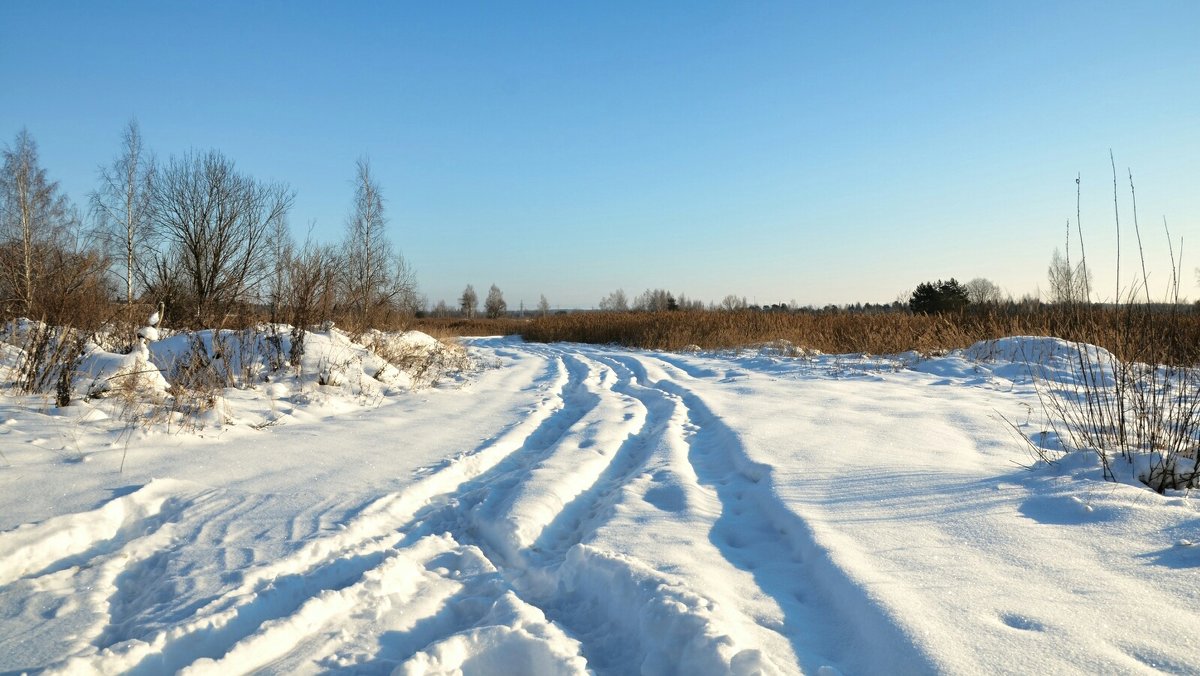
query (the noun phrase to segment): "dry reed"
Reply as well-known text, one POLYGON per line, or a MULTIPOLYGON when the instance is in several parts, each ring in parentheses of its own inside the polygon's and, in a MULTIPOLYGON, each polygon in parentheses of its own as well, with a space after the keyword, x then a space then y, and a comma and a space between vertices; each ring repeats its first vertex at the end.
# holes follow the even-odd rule
POLYGON ((1098 345, 1125 359, 1155 358, 1154 363, 1192 365, 1200 358, 1200 315, 1190 306, 1065 306, 1043 305, 984 307, 953 314, 924 315, 901 312, 865 313, 837 312, 686 311, 676 312, 581 312, 522 320, 418 320, 412 327, 439 336, 453 335, 466 336, 518 334, 530 342, 577 342, 663 350, 680 350, 694 346, 704 349, 730 349, 785 339, 798 347, 829 353, 891 354, 912 350, 930 353, 965 347, 979 341, 1017 335, 1051 336, 1098 345))

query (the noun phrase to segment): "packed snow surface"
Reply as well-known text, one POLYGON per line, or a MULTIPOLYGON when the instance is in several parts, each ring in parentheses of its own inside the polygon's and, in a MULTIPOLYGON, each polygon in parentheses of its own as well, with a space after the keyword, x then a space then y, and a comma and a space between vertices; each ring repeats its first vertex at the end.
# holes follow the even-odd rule
MULTIPOLYGON (((184 433, 129 427, 100 399, 60 409, 8 394, 0 404, 0 673, 132 674, 335 673, 398 674, 615 674, 1196 673, 1200 651, 1200 521, 1195 496, 1156 493, 1131 483, 1103 482, 1095 459, 1075 453, 1056 466, 1036 465, 1012 426, 1037 439, 1048 429, 1025 363, 1033 353, 1045 372, 1068 378, 1069 364, 1055 371, 1056 340, 1012 339, 942 356, 789 355, 773 349, 717 354, 672 354, 494 338, 469 341, 482 370, 436 387, 416 388, 365 350, 329 334, 315 339, 343 356, 309 364, 319 381, 289 384, 279 380, 227 391, 223 417, 184 433)), ((133 367, 131 359, 91 356, 92 379, 133 367)), ((153 345, 155 361, 188 345, 178 338, 153 345)), ((409 346, 434 346, 414 335, 409 346)))

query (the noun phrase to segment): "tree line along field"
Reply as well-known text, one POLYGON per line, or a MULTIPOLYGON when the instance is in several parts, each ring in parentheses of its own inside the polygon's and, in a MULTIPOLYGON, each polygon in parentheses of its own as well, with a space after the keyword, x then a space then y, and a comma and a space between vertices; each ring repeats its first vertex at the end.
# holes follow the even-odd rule
MULTIPOLYGON (((513 318, 496 284, 487 291, 486 319, 474 317, 478 299, 471 284, 463 293, 459 318, 452 318, 444 300, 432 307, 419 295, 414 275, 387 235, 383 193, 366 159, 356 163, 352 204, 340 243, 297 242, 286 225, 295 193, 285 184, 260 181, 239 170, 233 161, 214 149, 156 160, 132 120, 123 132, 116 157, 98 170, 97 189, 88 194, 84 210, 70 200, 40 165, 36 141, 23 129, 0 155, 0 309, 6 318, 27 317, 72 330, 82 339, 104 327, 132 332, 161 302, 169 329, 240 328, 264 322, 289 325, 301 334, 311 326, 332 322, 344 330, 416 328, 438 335, 520 335, 528 341, 598 343, 666 350, 731 348, 773 341, 787 341, 796 349, 861 353, 932 352, 964 347, 980 340, 1017 335, 1053 336, 1101 346, 1124 358, 1151 363, 1192 364, 1200 341, 1200 315, 1189 305, 1138 303, 1096 305, 1085 260, 1071 261, 1056 251, 1048 272, 1051 303, 1003 301, 996 286, 985 279, 920 284, 908 303, 864 307, 862 313, 842 310, 798 311, 781 305, 754 309, 732 296, 706 309, 702 302, 656 288, 629 302, 620 290, 601 300, 599 312, 551 313, 543 295, 531 320, 513 318)), ((1178 301, 1178 270, 1172 271, 1178 301)))

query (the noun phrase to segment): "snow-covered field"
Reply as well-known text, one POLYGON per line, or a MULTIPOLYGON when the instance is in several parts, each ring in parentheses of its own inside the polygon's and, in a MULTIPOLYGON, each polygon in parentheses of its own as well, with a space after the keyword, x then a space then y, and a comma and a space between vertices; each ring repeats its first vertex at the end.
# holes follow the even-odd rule
POLYGON ((0 406, 0 673, 190 673, 607 674, 1196 673, 1200 667, 1200 502, 1186 493, 1159 495, 1135 484, 1103 482, 1094 459, 1081 455, 1030 470, 1031 456, 1001 415, 1035 435, 1046 427, 1026 369, 993 349, 940 357, 797 356, 765 349, 733 354, 672 354, 494 338, 469 341, 479 370, 425 389, 336 378, 326 384, 279 381, 228 391, 205 428, 176 434, 131 427, 115 417, 113 396, 64 408, 5 394, 0 406))

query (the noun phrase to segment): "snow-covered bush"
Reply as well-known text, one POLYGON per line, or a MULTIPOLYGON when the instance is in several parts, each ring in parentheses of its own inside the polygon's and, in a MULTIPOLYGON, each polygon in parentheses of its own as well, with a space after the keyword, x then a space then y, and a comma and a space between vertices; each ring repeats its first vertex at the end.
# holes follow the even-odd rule
MULTIPOLYGON (((209 330, 172 333, 154 326, 142 326, 135 343, 119 352, 101 347, 100 341, 85 338, 81 332, 22 319, 0 327, 0 377, 24 394, 55 394, 60 408, 79 398, 107 409, 106 414, 132 425, 178 431, 196 430, 237 421, 230 408, 230 388, 253 390, 265 387, 272 401, 289 399, 294 403, 324 402, 338 398, 356 401, 359 406, 377 403, 383 396, 435 385, 446 376, 473 368, 473 362, 460 345, 443 343, 421 332, 393 333, 370 331, 355 339, 330 325, 303 332, 305 348, 294 351, 292 326, 262 325, 243 330, 209 330), (299 364, 290 362, 289 355, 302 354, 299 364)), ((255 395, 247 393, 239 401, 254 401, 255 395)))

